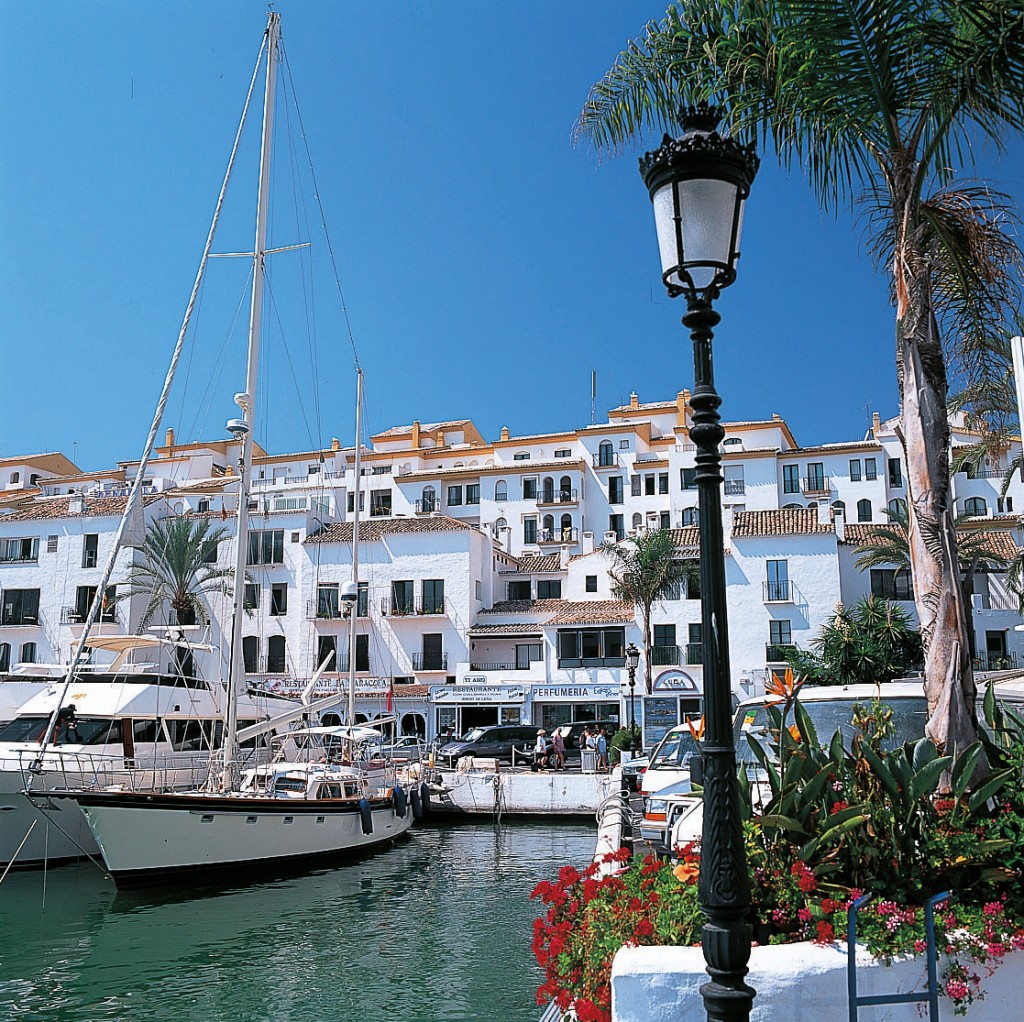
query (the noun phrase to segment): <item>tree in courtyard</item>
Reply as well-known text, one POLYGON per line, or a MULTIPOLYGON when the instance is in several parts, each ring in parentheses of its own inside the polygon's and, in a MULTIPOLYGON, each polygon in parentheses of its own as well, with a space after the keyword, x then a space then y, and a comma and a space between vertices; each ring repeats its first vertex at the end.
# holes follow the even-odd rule
POLYGON ((143 562, 132 567, 126 586, 127 593, 144 593, 148 598, 140 627, 148 625, 163 606, 168 606, 173 614, 173 623, 187 625, 205 622, 208 617, 202 597, 207 594, 224 590, 226 578, 233 574, 233 568, 217 567, 216 558, 217 545, 229 535, 224 527, 212 528, 210 520, 176 516, 164 522, 155 521, 148 528, 142 549, 143 562))
POLYGON ((841 685, 864 683, 885 683, 902 676, 920 664, 922 653, 921 635, 912 626, 905 610, 888 601, 868 594, 851 609, 839 604, 835 613, 822 627, 817 638, 812 641, 810 651, 787 651, 787 659, 808 684, 841 685))
POLYGON ((997 334, 1016 299, 1014 274, 1021 254, 1006 231, 1006 200, 983 187, 954 184, 955 171, 970 161, 973 143, 985 138, 1002 148, 1007 133, 1024 129, 1024 8, 1015 0, 798 0, 681 0, 626 50, 591 92, 578 121, 576 135, 611 150, 653 128, 677 129, 683 105, 718 104, 733 135, 770 142, 783 166, 800 165, 825 208, 833 210, 858 198, 871 220, 875 255, 891 270, 896 318, 896 359, 910 504, 908 540, 917 608, 925 644, 925 684, 930 712, 927 733, 939 746, 964 748, 976 737, 975 687, 969 654, 950 491, 946 340, 952 352, 977 337, 997 334))
POLYGON ((614 563, 608 572, 612 581, 611 592, 619 599, 638 607, 641 613, 644 641, 645 677, 648 693, 651 685, 650 652, 652 645, 651 615, 654 602, 663 597, 675 586, 685 579, 689 585, 696 585, 699 577, 694 562, 679 559, 671 530, 659 529, 644 532, 623 542, 605 542, 600 548, 614 563))

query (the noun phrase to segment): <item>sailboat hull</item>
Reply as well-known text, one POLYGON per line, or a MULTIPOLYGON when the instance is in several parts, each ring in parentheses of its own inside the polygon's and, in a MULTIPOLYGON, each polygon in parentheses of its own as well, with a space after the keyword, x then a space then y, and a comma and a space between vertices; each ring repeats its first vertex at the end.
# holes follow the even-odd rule
POLYGON ((119 885, 158 882, 175 874, 233 869, 255 869, 362 854, 403 836, 414 822, 410 810, 399 816, 392 798, 320 800, 271 798, 194 793, 77 792, 64 794, 78 802, 110 873, 119 885))

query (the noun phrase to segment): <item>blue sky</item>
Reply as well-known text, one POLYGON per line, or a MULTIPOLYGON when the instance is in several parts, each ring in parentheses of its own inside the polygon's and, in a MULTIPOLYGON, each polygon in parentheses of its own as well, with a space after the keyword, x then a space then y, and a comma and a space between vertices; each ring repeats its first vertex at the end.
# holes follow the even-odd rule
MULTIPOLYGON (((679 321, 683 308, 662 290, 650 203, 637 171, 636 152, 603 161, 571 144, 571 128, 590 87, 662 4, 619 0, 532 0, 502 5, 453 0, 392 5, 372 0, 279 2, 287 59, 359 355, 367 377, 367 432, 409 422, 470 417, 486 438, 576 427, 591 420, 591 371, 597 370, 597 419, 636 390, 642 401, 667 400, 692 383, 691 344, 679 321)), ((193 280, 265 22, 262 1, 3 3, 5 58, 0 64, 0 361, 6 386, 0 411, 0 456, 59 449, 90 470, 139 455, 193 280)), ((888 417, 898 410, 888 281, 871 266, 862 223, 823 214, 799 173, 788 175, 765 159, 748 205, 739 280, 721 298, 714 367, 727 421, 783 415, 803 445, 863 436, 874 410, 888 417)), ((305 449, 353 434, 354 360, 327 261, 316 260, 315 350, 311 353, 301 307, 284 286, 306 272, 306 253, 275 256, 258 439, 273 452, 305 449)), ((243 262, 219 260, 210 270, 195 334, 165 419, 181 440, 220 437, 244 378, 244 298, 243 262)), ((229 198, 217 251, 238 251, 252 244, 255 139, 229 198)), ((275 206, 270 242, 279 246, 309 239, 323 249, 315 205, 302 217, 275 206)), ((982 152, 981 173, 1020 201, 1024 147, 1016 144, 1008 157, 982 152)), ((307 160, 299 140, 293 156, 281 141, 275 180, 287 182, 289 158, 302 174, 307 160)))

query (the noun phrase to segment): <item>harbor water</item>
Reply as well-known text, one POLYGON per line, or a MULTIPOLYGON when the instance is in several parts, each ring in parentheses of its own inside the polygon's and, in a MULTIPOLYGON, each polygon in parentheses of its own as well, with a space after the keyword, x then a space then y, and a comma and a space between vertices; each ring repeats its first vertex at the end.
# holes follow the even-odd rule
POLYGON ((530 952, 532 924, 541 907, 528 897, 538 880, 552 878, 563 864, 585 865, 594 854, 595 828, 580 823, 506 824, 496 827, 488 823, 417 827, 410 839, 383 853, 333 869, 249 883, 198 887, 188 881, 156 889, 120 892, 91 864, 9 874, 0 887, 0 1018, 7 1022, 358 1022, 536 1022, 540 1014, 533 995, 542 978, 530 952))

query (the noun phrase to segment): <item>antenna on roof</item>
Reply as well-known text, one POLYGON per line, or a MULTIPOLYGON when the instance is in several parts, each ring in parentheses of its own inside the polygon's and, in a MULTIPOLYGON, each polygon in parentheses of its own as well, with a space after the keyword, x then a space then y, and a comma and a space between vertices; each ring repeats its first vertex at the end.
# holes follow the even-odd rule
POLYGON ((596 424, 596 370, 592 370, 592 382, 591 405, 591 425, 596 424))

